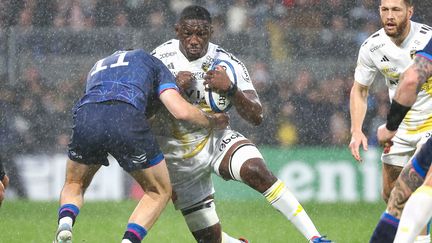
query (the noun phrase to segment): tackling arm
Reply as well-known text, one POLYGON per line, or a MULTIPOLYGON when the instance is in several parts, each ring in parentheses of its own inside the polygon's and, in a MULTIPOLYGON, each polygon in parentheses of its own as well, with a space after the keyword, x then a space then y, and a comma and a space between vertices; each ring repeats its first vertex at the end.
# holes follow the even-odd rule
POLYGON ((160 94, 160 99, 165 106, 172 115, 177 119, 187 121, 203 127, 212 128, 225 128, 228 124, 228 116, 222 113, 216 114, 208 114, 202 111, 196 107, 190 104, 185 100, 181 96, 175 89, 169 89, 160 94))

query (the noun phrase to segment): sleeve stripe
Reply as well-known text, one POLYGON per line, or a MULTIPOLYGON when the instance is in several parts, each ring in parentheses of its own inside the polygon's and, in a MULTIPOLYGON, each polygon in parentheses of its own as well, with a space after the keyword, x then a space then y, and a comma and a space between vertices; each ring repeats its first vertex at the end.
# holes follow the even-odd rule
POLYGON ((173 83, 166 83, 161 85, 160 85, 158 89, 158 93, 159 95, 165 91, 165 90, 172 89, 176 89, 174 90, 179 91, 178 86, 173 83))
POLYGON ((432 54, 426 53, 428 52, 421 51, 419 52, 416 53, 416 54, 425 58, 429 60, 430 61, 432 61, 432 54))

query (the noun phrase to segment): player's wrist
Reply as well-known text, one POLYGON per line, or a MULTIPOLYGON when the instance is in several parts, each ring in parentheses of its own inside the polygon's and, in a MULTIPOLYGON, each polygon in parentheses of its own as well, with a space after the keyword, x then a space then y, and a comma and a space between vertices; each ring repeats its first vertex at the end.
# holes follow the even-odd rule
POLYGON ((390 131, 396 131, 401 123, 405 116, 411 108, 412 107, 405 106, 399 103, 395 100, 393 98, 390 108, 390 110, 387 116, 386 128, 390 131))
POLYGON ((208 128, 212 128, 214 127, 216 122, 215 123, 215 119, 216 119, 214 115, 208 113, 202 110, 200 110, 201 112, 206 118, 208 122, 208 128))
POLYGON ((235 95, 238 89, 237 85, 234 83, 232 81, 226 93, 228 95, 226 96, 233 97, 235 95))

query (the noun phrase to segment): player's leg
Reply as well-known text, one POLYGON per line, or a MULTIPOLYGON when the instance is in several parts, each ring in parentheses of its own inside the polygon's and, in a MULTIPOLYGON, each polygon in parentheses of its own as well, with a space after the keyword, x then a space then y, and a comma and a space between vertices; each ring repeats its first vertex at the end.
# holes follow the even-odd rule
MULTIPOLYGON (((398 230, 396 235, 395 242, 412 242, 415 237, 419 234, 421 229, 428 224, 432 215, 432 172, 430 167, 432 159, 432 140, 430 138, 422 147, 412 160, 413 169, 417 173, 409 178, 412 181, 416 181, 415 185, 418 187, 412 195, 408 200, 403 210, 398 230), (425 176, 426 178, 421 186, 419 186, 425 176)), ((418 241, 417 237, 416 241, 418 241)))
POLYGON ((88 165, 79 163, 69 159, 67 162, 65 183, 61 192, 60 199, 60 208, 58 212, 58 227, 55 240, 58 242, 70 242, 72 237, 72 228, 80 209, 83 204, 83 196, 93 177, 100 167, 102 165, 88 165))
MULTIPOLYGON (((371 239, 371 242, 393 242, 403 210, 405 211, 404 206, 413 191, 420 187, 424 180, 424 178, 430 166, 432 155, 432 140, 428 140, 426 144, 422 148, 419 153, 415 155, 407 165, 403 169, 398 178, 392 191, 391 192, 386 211, 383 215, 376 227, 371 239)), ((419 242, 424 239, 417 239, 417 242, 419 242)), ((425 238, 426 243, 430 240, 425 238)), ((406 226, 401 227, 405 228, 406 226)))
POLYGON ((122 243, 140 243, 160 215, 162 211, 171 197, 171 186, 165 160, 163 159, 162 161, 155 165, 145 169, 135 170, 128 173, 134 178, 144 191, 144 194, 133 212, 129 218, 127 228, 124 234, 122 243))
POLYGON ((249 140, 245 139, 242 135, 238 136, 232 136, 232 134, 228 134, 229 137, 233 138, 227 146, 225 154, 222 159, 214 165, 219 175, 228 180, 233 179, 244 183, 262 194, 272 206, 284 215, 287 219, 291 221, 300 232, 309 240, 321 237, 315 226, 306 212, 293 194, 286 188, 285 184, 272 173, 268 168, 259 150, 249 140))
POLYGON ((414 190, 420 185, 422 180, 415 170, 411 163, 408 163, 403 169, 395 183, 394 187, 392 191, 388 200, 386 211, 382 215, 373 233, 370 241, 371 243, 386 242, 393 242, 399 223, 399 220, 404 206, 406 202, 414 190))
POLYGON ((244 239, 237 239, 232 237, 223 231, 217 214, 213 195, 209 195, 208 197, 197 203, 181 210, 189 229, 192 233, 197 242, 216 243, 221 243, 219 242, 228 243, 243 243, 248 241, 244 239))
MULTIPOLYGON (((410 194, 420 185, 412 179, 404 179, 409 176, 408 171, 405 174, 400 188, 394 192, 396 196, 394 200, 399 200, 395 203, 389 203, 390 192, 393 193, 393 187, 395 187, 396 180, 402 180, 397 176, 402 172, 399 172, 401 168, 412 162, 411 160, 415 150, 427 141, 429 137, 429 133, 427 132, 420 134, 407 135, 407 131, 400 130, 392 140, 393 144, 387 154, 383 153, 381 158, 383 163, 382 176, 383 174, 383 189, 382 194, 383 198, 391 209, 392 205, 401 205, 401 210, 403 207, 410 194), (403 201, 399 198, 404 194, 409 193, 403 201), (411 187, 412 190, 406 191, 400 191, 411 187), (414 188, 412 184, 416 184, 414 188)), ((430 243, 430 237, 428 228, 424 228, 414 242, 417 243, 430 243)), ((390 211, 390 215, 400 218, 400 215, 390 211)))
POLYGON ((395 183, 403 168, 403 167, 400 166, 383 163, 382 170, 382 195, 383 199, 387 204, 390 196, 390 194, 395 185, 395 183))

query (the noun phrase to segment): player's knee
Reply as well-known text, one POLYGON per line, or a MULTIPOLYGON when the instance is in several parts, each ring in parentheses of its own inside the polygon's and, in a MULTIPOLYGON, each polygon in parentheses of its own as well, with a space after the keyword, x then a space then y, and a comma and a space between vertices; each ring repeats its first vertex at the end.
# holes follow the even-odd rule
POLYGON ((262 156, 258 149, 252 145, 245 145, 236 150, 231 156, 230 164, 229 168, 229 172, 232 178, 239 181, 244 181, 244 177, 242 171, 245 171, 247 175, 257 177, 261 177, 262 175, 267 169, 262 156))
POLYGON ((219 219, 217 215, 215 205, 213 199, 210 199, 196 204, 188 208, 182 209, 182 213, 189 228, 191 232, 196 232, 213 226, 219 223, 219 219))

